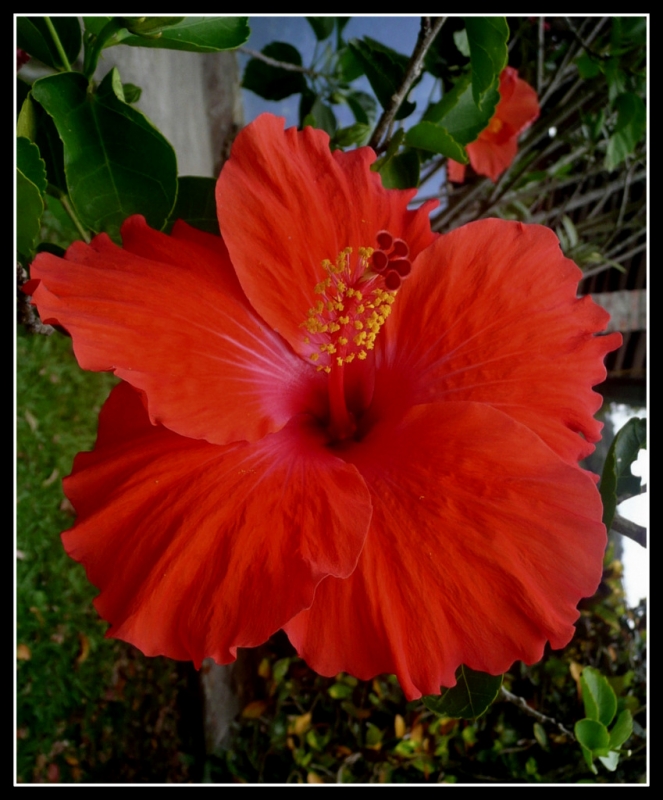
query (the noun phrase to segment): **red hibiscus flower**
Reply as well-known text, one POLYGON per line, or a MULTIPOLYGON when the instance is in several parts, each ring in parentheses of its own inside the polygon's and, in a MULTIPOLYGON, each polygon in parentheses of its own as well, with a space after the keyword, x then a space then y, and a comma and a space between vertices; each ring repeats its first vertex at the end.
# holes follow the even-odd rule
POLYGON ((239 647, 257 646, 282 627, 310 667, 327 676, 343 670, 365 679, 382 672, 396 673, 408 699, 453 685, 458 665, 498 674, 517 660, 540 660, 546 641, 559 648, 571 639, 579 599, 593 593, 599 581, 606 538, 594 478, 577 466, 599 437, 600 424, 592 418, 601 400, 590 388, 604 378, 603 356, 619 345, 619 333, 597 338, 608 315, 588 298, 575 298, 580 270, 561 254, 556 237, 545 228, 497 220, 483 220, 436 239, 430 230, 426 209, 406 210, 414 192, 386 191, 369 167, 375 156, 371 149, 331 153, 323 131, 283 129, 283 121, 265 114, 241 132, 217 185, 217 204, 223 240, 177 223, 170 237, 150 229, 141 217, 131 217, 122 228, 122 249, 101 234, 89 245, 74 243, 63 260, 47 252, 36 257, 31 288, 43 320, 67 327, 82 368, 114 371, 122 380, 102 409, 95 451, 79 454, 64 487, 79 516, 63 537, 65 546, 100 590, 95 607, 111 624, 109 635, 132 642, 147 654, 230 663, 239 647))
MULTIPOLYGON (((477 140, 467 145, 466 149, 473 169, 477 174, 487 176, 494 182, 512 164, 517 152, 518 137, 538 118, 540 110, 535 90, 523 80, 519 78, 517 70, 511 67, 507 67, 501 72, 499 89, 500 99, 488 126, 482 131, 477 140)), ((447 166, 448 179, 453 182, 462 183, 465 177, 465 166, 450 159, 447 166)))

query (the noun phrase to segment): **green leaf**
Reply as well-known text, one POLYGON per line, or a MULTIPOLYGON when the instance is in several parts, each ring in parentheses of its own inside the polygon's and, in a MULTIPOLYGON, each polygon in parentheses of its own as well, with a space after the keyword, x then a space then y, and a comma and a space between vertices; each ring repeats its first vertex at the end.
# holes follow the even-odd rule
POLYGON ((450 92, 439 102, 429 107, 424 115, 424 121, 434 122, 443 126, 451 137, 461 145, 466 145, 476 140, 481 132, 485 129, 494 114, 499 98, 497 82, 484 98, 483 106, 480 110, 475 103, 471 83, 471 76, 467 74, 458 80, 450 92))
POLYGON ((455 687, 446 690, 439 696, 424 696, 422 699, 427 708, 439 714, 454 718, 474 719, 482 715, 495 700, 501 688, 503 675, 495 676, 473 670, 461 665, 456 672, 457 683, 455 687))
POLYGON ((17 251, 23 262, 27 263, 31 258, 35 245, 40 233, 41 219, 44 208, 44 203, 41 193, 35 184, 27 178, 23 172, 17 168, 16 173, 16 199, 17 203, 16 212, 17 229, 16 233, 17 251))
POLYGON ((605 677, 596 669, 592 667, 584 667, 580 680, 585 713, 590 720, 597 721, 607 728, 614 718, 617 708, 617 698, 612 688, 605 677))
POLYGON ((354 145, 363 145, 369 138, 371 131, 371 126, 363 123, 356 123, 352 125, 338 130, 333 135, 331 143, 341 148, 345 148, 354 145))
POLYGON ((201 53, 213 53, 237 48, 248 40, 250 33, 247 17, 185 17, 183 21, 175 25, 165 28, 158 38, 146 38, 142 36, 132 36, 122 39, 121 44, 132 46, 189 51, 201 53))
POLYGON ((64 147, 64 164, 69 197, 82 223, 95 232, 105 231, 117 240, 121 223, 131 214, 142 213, 153 228, 162 229, 175 203, 177 188, 177 166, 174 151, 167 141, 141 113, 121 100, 122 88, 118 72, 114 68, 104 79, 96 92, 91 92, 83 75, 76 73, 67 73, 41 79, 33 85, 33 96, 52 117, 64 147))
MULTIPOLYGON (((34 140, 39 148, 41 156, 45 162, 49 184, 60 190, 63 194, 67 194, 67 188, 64 164, 64 151, 62 142, 52 118, 38 102, 32 102, 35 121, 36 136, 34 140)), ((31 97, 34 101, 34 96, 31 92, 31 97)))
POLYGON ((345 699, 349 697, 353 694, 353 687, 347 685, 343 683, 337 682, 331 686, 328 690, 328 694, 334 699, 345 699))
POLYGON ((331 136, 334 134, 337 125, 335 116, 331 108, 322 101, 320 97, 316 97, 309 112, 305 117, 301 126, 311 125, 310 126, 324 130, 331 136))
POLYGON ((141 96, 142 92, 141 88, 131 83, 124 83, 123 88, 124 100, 128 103, 134 104, 138 102, 141 96))
POLYGON ((419 182, 420 165, 418 156, 416 152, 412 150, 407 150, 394 156, 381 165, 378 170, 385 188, 394 189, 401 189, 414 188, 418 186, 419 182))
POLYGON ((363 66, 358 59, 353 54, 348 45, 338 52, 337 72, 341 82, 349 84, 357 78, 364 74, 363 66))
POLYGON ((335 22, 335 17, 306 17, 307 22, 308 22, 313 30, 318 41, 322 41, 330 36, 334 30, 335 22))
POLYGON ((618 96, 615 101, 615 106, 617 110, 617 122, 613 133, 609 138, 605 162, 606 168, 610 171, 614 170, 627 156, 634 151, 641 138, 644 136, 646 127, 646 109, 643 100, 636 94, 628 92, 618 96))
POLYGON ((574 733, 579 743, 586 748, 595 756, 607 756, 609 752, 609 747, 610 739, 607 728, 601 722, 591 719, 581 719, 574 725, 574 733))
POLYGON ((471 61, 472 91, 475 104, 479 109, 483 108, 484 101, 507 63, 508 55, 507 43, 509 36, 509 28, 505 17, 468 17, 464 19, 466 28, 471 61))
POLYGON ((374 98, 365 92, 357 91, 346 94, 346 100, 355 117, 357 123, 370 125, 375 121, 376 115, 376 103, 374 98))
POLYGON ((24 137, 31 141, 35 139, 37 134, 36 117, 34 105, 29 94, 21 104, 17 122, 16 132, 18 137, 24 137))
POLYGON ((469 58, 470 56, 470 48, 468 38, 468 34, 466 28, 453 33, 454 42, 457 48, 462 55, 469 58))
MULTIPOLYGON (((368 37, 364 37, 361 41, 356 39, 350 41, 349 46, 353 54, 360 63, 382 107, 386 108, 390 105, 392 96, 399 90, 408 64, 408 59, 395 51, 368 37)), ((416 104, 404 99, 394 119, 399 120, 408 116, 415 110, 416 104)))
POLYGON ((610 733, 610 748, 615 750, 620 748, 630 737, 633 731, 633 719, 630 711, 626 709, 620 712, 610 733))
POLYGON ((580 77, 587 80, 597 76, 600 72, 600 66, 596 59, 591 57, 585 50, 576 60, 576 63, 580 77))
MULTIPOLYGON (((51 33, 43 17, 17 17, 16 23, 17 41, 17 46, 45 64, 55 69, 63 69, 64 65, 53 40, 51 33)), ((79 22, 75 16, 65 17, 51 16, 50 20, 59 38, 70 65, 75 61, 80 51, 81 43, 81 31, 79 22)))
POLYGON ((408 146, 442 154, 463 164, 467 164, 469 160, 465 150, 447 131, 444 127, 428 121, 423 121, 406 131, 405 142, 408 146))
POLYGON ((141 36, 153 37, 161 33, 168 28, 176 25, 182 22, 186 17, 122 17, 121 21, 131 33, 141 36))
POLYGON ((184 221, 196 228, 212 234, 220 235, 216 207, 215 194, 216 180, 211 178, 192 176, 178 177, 178 185, 177 200, 169 220, 168 229, 172 228, 172 224, 179 219, 184 221))
POLYGON ((640 449, 646 448, 646 419, 631 418, 616 435, 610 447, 604 466, 600 484, 600 491, 604 507, 603 522, 609 530, 612 523, 616 509, 618 498, 640 494, 641 479, 631 473, 631 465, 637 458, 640 449))
MULTIPOLYGON (((307 85, 303 74, 272 66, 257 59, 251 59, 246 66, 242 83, 243 87, 268 100, 281 100, 291 95, 307 91, 307 85)), ((265 55, 276 60, 302 66, 302 60, 299 51, 291 45, 283 42, 271 42, 261 52, 265 55)))
POLYGON ((44 161, 41 157, 38 146, 26 138, 22 137, 17 137, 16 152, 17 167, 37 188, 42 196, 45 194, 47 186, 46 166, 44 161))

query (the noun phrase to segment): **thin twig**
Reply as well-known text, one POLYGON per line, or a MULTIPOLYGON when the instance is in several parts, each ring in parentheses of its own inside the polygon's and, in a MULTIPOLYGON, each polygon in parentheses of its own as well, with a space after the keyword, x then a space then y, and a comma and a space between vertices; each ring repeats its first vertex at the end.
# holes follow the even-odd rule
POLYGON ((369 144, 373 149, 377 149, 385 132, 392 123, 397 112, 408 93, 412 85, 421 72, 425 55, 445 22, 447 17, 434 18, 432 22, 430 17, 422 17, 420 33, 413 53, 408 65, 400 88, 392 95, 389 106, 385 109, 370 139, 369 144))
POLYGON ((280 61, 272 58, 258 51, 244 47, 239 47, 237 50, 251 57, 261 61, 271 66, 289 71, 305 74, 313 78, 324 77, 322 73, 319 73, 309 68, 287 62, 280 61))
POLYGON ((513 694, 501 686, 501 693, 504 699, 514 704, 541 723, 551 724, 555 726, 565 735, 575 741, 574 734, 553 718, 545 715, 530 707, 527 703, 524 698, 513 694))

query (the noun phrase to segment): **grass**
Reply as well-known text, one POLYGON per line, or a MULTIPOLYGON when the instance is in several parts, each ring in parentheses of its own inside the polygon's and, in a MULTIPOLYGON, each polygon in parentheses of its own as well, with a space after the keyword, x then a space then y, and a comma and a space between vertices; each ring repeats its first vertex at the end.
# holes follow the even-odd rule
POLYGON ((146 659, 131 646, 104 638, 106 623, 98 617, 92 603, 96 590, 88 582, 83 568, 68 557, 62 548, 59 533, 74 524, 73 510, 62 492, 61 479, 69 473, 75 453, 93 447, 98 413, 115 380, 111 375, 82 372, 73 357, 70 339, 56 332, 49 337, 18 332, 17 342, 17 551, 16 555, 17 733, 17 781, 22 782, 188 780, 193 759, 180 739, 179 697, 188 684, 187 672, 180 665, 161 659, 146 659))

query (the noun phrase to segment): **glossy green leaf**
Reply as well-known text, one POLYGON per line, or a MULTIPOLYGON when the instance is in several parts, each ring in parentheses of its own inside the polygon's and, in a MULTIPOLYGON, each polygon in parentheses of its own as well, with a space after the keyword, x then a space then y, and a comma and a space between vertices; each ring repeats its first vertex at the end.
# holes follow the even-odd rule
POLYGON ((607 728, 601 722, 591 719, 581 719, 574 725, 574 733, 579 743, 590 751, 594 756, 607 756, 609 752, 609 747, 610 739, 607 728))
POLYGON ((507 65, 509 29, 505 17, 468 17, 464 19, 466 28, 471 61, 472 89, 474 101, 478 108, 483 109, 484 102, 503 69, 507 65))
POLYGON ((633 732, 633 719, 631 713, 628 709, 624 709, 618 716, 613 727, 610 732, 610 747, 613 749, 619 749, 629 739, 633 732))
MULTIPOLYGON (((392 96, 399 90, 408 64, 408 59, 404 56, 374 40, 369 37, 365 37, 360 40, 355 39, 350 42, 349 46, 353 54, 361 64, 375 94, 382 107, 386 108, 390 105, 392 96)), ((397 113, 395 119, 399 120, 409 116, 414 110, 417 104, 404 100, 397 113)))
POLYGON ((604 507, 603 522, 609 530, 612 523, 616 509, 618 499, 640 494, 641 479, 631 473, 631 464, 637 460, 640 449, 646 448, 646 419, 631 418, 616 435, 610 447, 604 466, 600 484, 600 491, 604 507))
POLYGON ((615 101, 615 106, 617 110, 617 122, 613 133, 609 138, 606 156, 606 169, 612 171, 630 154, 634 151, 637 145, 645 133, 646 125, 646 109, 643 100, 636 94, 629 92, 618 95, 615 101))
POLYGON ((485 129, 494 114, 499 98, 499 93, 497 89, 497 82, 484 98, 483 107, 479 109, 474 100, 470 74, 465 74, 454 86, 441 101, 429 107, 424 115, 424 120, 441 124, 455 141, 464 146, 476 140, 481 132, 485 129))
POLYGON ((18 136, 16 146, 16 160, 18 169, 36 186, 42 196, 45 194, 47 186, 46 166, 44 161, 41 157, 38 146, 26 138, 18 136))
POLYGON ((131 214, 142 213, 153 228, 161 229, 174 206, 177 190, 177 163, 172 147, 141 113, 121 100, 122 88, 118 72, 114 68, 104 79, 96 92, 90 92, 86 79, 79 73, 66 73, 35 81, 32 94, 53 119, 64 146, 64 163, 69 197, 82 223, 95 232, 105 231, 117 240, 121 223, 131 214))
MULTIPOLYGON (((55 69, 63 69, 64 65, 56 47, 51 33, 43 17, 16 17, 17 46, 45 64, 55 69)), ((75 61, 80 51, 81 43, 81 31, 79 22, 76 16, 65 17, 51 16, 50 20, 56 32, 70 65, 75 61)))
POLYGON ((385 188, 394 189, 404 189, 417 187, 419 183, 420 167, 419 157, 415 151, 411 150, 407 150, 394 156, 386 161, 378 170, 385 188))
POLYGON ((318 41, 322 41, 330 36, 334 30, 335 24, 335 17, 306 17, 307 22, 308 22, 313 30, 318 41))
POLYGON ((596 669, 592 667, 585 667, 580 678, 583 700, 586 716, 591 720, 597 721, 606 727, 613 721, 617 708, 617 698, 612 688, 605 677, 596 669))
POLYGON ((424 120, 406 131, 405 142, 408 146, 422 149, 436 153, 440 153, 461 163, 466 164, 469 160, 464 148, 440 125, 424 120))
POLYGON ((494 701, 499 693, 502 683, 503 675, 495 676, 473 670, 461 665, 456 672, 457 683, 455 687, 443 691, 441 696, 424 696, 422 700, 427 708, 439 714, 454 718, 474 719, 482 715, 494 701))
POLYGON ((122 39, 121 44, 134 46, 208 53, 218 52, 237 48, 248 40, 250 33, 247 17, 185 17, 182 22, 164 29, 158 37, 132 36, 122 39))
POLYGON ((17 168, 16 173, 16 218, 17 228, 16 232, 17 250, 20 257, 26 263, 30 260, 40 233, 41 221, 44 205, 42 196, 36 185, 26 177, 22 171, 17 168))
POLYGON ((178 188, 176 205, 171 214, 167 228, 169 230, 177 219, 184 221, 196 228, 212 234, 220 235, 216 207, 215 194, 216 180, 211 178, 192 176, 178 177, 178 188))
MULTIPOLYGON (((281 100, 291 95, 306 91, 307 85, 303 74, 273 66, 257 59, 251 59, 246 66, 242 83, 243 87, 268 100, 281 100)), ((265 55, 275 60, 301 66, 302 60, 299 51, 291 45, 283 42, 271 42, 261 52, 265 55)))
POLYGON ((370 125, 376 120, 376 103, 374 98, 365 92, 355 91, 347 94, 346 100, 355 117, 357 123, 370 125))

